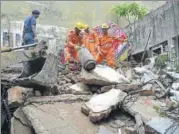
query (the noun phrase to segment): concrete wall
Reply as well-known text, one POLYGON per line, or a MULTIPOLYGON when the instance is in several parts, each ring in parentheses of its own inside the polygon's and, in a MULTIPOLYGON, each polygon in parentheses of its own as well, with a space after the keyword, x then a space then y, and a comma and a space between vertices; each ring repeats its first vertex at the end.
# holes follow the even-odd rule
POLYGON ((130 30, 129 26, 123 29, 124 33, 125 33, 132 36, 130 36, 133 43, 134 49, 135 49, 134 54, 141 52, 144 50, 148 37, 151 28, 151 35, 149 41, 148 48, 150 48, 165 41, 168 41, 169 52, 171 50, 171 46, 176 44, 173 44, 173 40, 172 38, 177 36, 178 34, 179 36, 179 2, 168 2, 157 9, 151 12, 144 17, 143 20, 137 21, 135 25, 133 23, 131 26, 132 28, 132 32, 130 32, 130 30))

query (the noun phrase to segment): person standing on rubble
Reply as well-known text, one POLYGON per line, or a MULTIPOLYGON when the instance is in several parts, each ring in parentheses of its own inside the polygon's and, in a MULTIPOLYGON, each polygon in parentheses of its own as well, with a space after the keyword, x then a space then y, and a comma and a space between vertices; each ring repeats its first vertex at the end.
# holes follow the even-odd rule
POLYGON ((99 43, 97 47, 98 51, 97 55, 95 59, 98 64, 102 62, 105 58, 106 59, 107 65, 113 68, 115 67, 115 61, 114 54, 113 43, 112 45, 114 38, 114 37, 109 36, 108 33, 109 26, 106 23, 101 25, 102 30, 102 34, 103 35, 99 36, 99 43))
POLYGON ((24 23, 23 36, 23 41, 24 45, 27 45, 32 44, 38 41, 37 39, 36 28, 36 20, 39 16, 40 15, 40 11, 36 10, 33 10, 32 13, 33 14, 29 16, 25 19, 24 23))
POLYGON ((78 61, 78 52, 77 52, 80 48, 80 47, 82 44, 82 37, 80 33, 83 28, 84 28, 84 24, 80 22, 78 23, 76 23, 74 30, 72 30, 67 33, 67 38, 64 50, 65 54, 65 60, 66 66, 66 70, 69 70, 69 62, 72 61, 73 58, 77 63, 78 61))
POLYGON ((99 40, 97 34, 96 35, 93 31, 89 30, 89 26, 88 25, 84 25, 84 29, 85 33, 83 39, 83 44, 90 52, 94 58, 95 58, 95 57, 97 54, 97 47, 99 43, 99 40))

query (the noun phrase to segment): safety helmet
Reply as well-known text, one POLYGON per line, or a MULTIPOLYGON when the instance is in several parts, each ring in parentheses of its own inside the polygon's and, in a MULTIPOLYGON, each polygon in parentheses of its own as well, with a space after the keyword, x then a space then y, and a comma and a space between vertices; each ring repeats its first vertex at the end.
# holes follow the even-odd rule
POLYGON ((84 24, 84 29, 86 29, 90 27, 86 24, 84 24))
POLYGON ((80 29, 78 30, 82 30, 84 26, 84 24, 80 22, 79 22, 75 24, 75 28, 80 29))
POLYGON ((109 27, 109 25, 105 23, 101 25, 101 28, 104 29, 108 29, 109 27))

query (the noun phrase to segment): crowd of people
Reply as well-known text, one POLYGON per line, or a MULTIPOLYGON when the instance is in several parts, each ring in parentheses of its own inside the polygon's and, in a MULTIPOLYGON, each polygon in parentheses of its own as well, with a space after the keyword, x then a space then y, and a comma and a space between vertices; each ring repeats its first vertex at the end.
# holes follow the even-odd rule
MULTIPOLYGON (((121 44, 127 40, 125 36, 120 37, 112 36, 108 34, 108 31, 110 27, 107 23, 102 24, 100 27, 102 30, 102 34, 98 34, 94 29, 90 28, 87 24, 83 24, 82 22, 77 22, 74 28, 67 33, 66 42, 64 49, 64 54, 66 66, 66 70, 67 68, 68 70, 70 61, 74 60, 78 63, 78 51, 82 45, 83 46, 86 47, 94 58, 97 64, 99 64, 104 61, 104 58, 106 61, 108 66, 115 68, 115 51, 118 47, 117 45, 121 44)), ((36 27, 36 20, 39 16, 41 12, 37 10, 33 10, 31 15, 26 18, 24 22, 23 39, 24 46, 25 45, 34 44, 37 40, 36 27)))
POLYGON ((98 65, 99 64, 105 59, 108 66, 115 68, 115 50, 113 49, 117 48, 113 46, 113 42, 116 41, 120 44, 128 40, 125 38, 118 37, 114 37, 108 34, 108 31, 110 27, 107 23, 101 24, 102 34, 100 35, 92 29, 86 24, 79 22, 78 24, 77 22, 73 30, 71 30, 67 33, 67 37, 65 46, 64 50, 65 56, 66 67, 68 70, 68 65, 69 63, 72 59, 78 62, 78 51, 82 45, 88 49, 98 65))

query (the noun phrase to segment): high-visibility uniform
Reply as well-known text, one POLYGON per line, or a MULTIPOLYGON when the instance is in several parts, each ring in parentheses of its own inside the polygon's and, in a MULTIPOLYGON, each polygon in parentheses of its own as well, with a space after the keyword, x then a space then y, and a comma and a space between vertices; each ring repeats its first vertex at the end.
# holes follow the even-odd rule
POLYGON ((75 31, 71 30, 73 31, 68 32, 67 37, 66 44, 64 49, 65 55, 65 62, 68 62, 72 60, 72 58, 76 61, 78 61, 78 54, 76 50, 75 51, 75 46, 77 45, 81 45, 82 43, 82 37, 78 35, 76 35, 75 31))
POLYGON ((99 37, 99 42, 98 46, 101 52, 102 53, 98 53, 95 59, 97 63, 101 63, 104 59, 106 59, 107 65, 111 67, 114 67, 115 65, 114 54, 114 50, 112 45, 114 38, 109 36, 110 35, 101 35, 101 37, 99 37))
POLYGON ((94 58, 95 58, 95 57, 97 53, 97 44, 99 44, 99 42, 97 34, 93 33, 95 32, 91 32, 89 33, 85 33, 83 39, 83 44, 90 52, 94 58))

